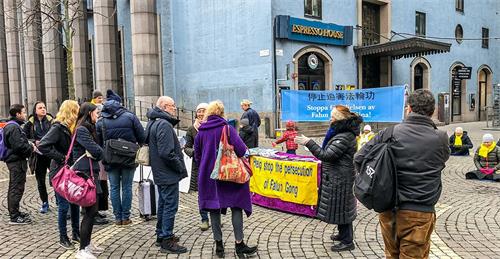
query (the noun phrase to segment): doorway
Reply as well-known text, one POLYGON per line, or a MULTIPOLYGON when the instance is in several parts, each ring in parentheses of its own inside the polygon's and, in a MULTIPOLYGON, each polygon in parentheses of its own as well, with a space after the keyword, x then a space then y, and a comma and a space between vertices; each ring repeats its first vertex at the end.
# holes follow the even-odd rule
POLYGON ((487 120, 487 108, 490 104, 491 101, 490 98, 492 94, 491 77, 491 71, 487 67, 481 68, 478 73, 478 119, 481 121, 487 120))
POLYGON ((294 64, 294 73, 296 76, 294 82, 294 88, 297 90, 332 90, 332 57, 324 50, 314 46, 307 46, 297 52, 294 56, 293 62, 294 64))
POLYGON ((323 60, 314 52, 310 52, 303 55, 299 58, 298 67, 299 74, 298 77, 298 90, 325 90, 325 65, 323 60))
POLYGON ((414 90, 422 89, 424 88, 423 83, 423 79, 424 69, 421 64, 417 64, 414 69, 414 90))

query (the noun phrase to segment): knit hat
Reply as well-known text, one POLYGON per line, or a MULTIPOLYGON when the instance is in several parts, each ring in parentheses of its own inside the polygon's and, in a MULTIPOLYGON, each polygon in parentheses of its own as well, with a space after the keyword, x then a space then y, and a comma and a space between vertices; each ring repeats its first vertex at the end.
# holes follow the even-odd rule
POLYGON ((201 103, 196 107, 196 111, 197 111, 201 109, 206 109, 208 107, 208 103, 201 103))
POLYGON ((295 129, 295 122, 290 120, 286 122, 286 128, 289 129, 295 129))
POLYGON ((363 131, 372 131, 371 126, 369 125, 365 125, 363 129, 363 131))
POLYGON ((93 99, 103 96, 102 92, 98 90, 95 90, 92 95, 94 97, 92 97, 93 99))
POLYGON ((333 108, 331 114, 331 116, 337 120, 342 120, 347 119, 347 116, 336 108, 333 108))
POLYGON ((106 96, 107 100, 114 100, 120 103, 122 103, 122 101, 121 97, 112 90, 108 88, 106 96))
POLYGON ((246 118, 240 120, 240 124, 243 126, 248 126, 249 124, 249 120, 246 118))
POLYGON ((484 134, 482 138, 483 143, 486 142, 494 142, 494 138, 493 135, 488 133, 489 134, 484 134))

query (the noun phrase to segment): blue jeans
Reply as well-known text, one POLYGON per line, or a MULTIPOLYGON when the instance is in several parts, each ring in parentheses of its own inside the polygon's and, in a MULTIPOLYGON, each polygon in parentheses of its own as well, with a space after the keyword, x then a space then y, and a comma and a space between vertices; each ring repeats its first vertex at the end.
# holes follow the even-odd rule
POLYGON ((67 237, 67 214, 69 209, 70 211, 72 230, 73 235, 80 235, 79 224, 79 216, 80 206, 70 203, 65 199, 57 193, 55 191, 55 195, 58 205, 58 225, 60 237, 67 237))
POLYGON ((179 199, 179 183, 174 183, 176 184, 158 186, 159 191, 158 212, 157 218, 156 233, 158 237, 166 239, 170 238, 174 235, 173 232, 175 217, 178 209, 179 199))
POLYGON ((295 155, 296 154, 296 150, 287 150, 286 154, 287 153, 290 154, 294 154, 295 155))
POLYGON ((132 200, 132 188, 133 180, 135 169, 123 168, 112 168, 111 170, 107 171, 110 184, 110 196, 112 204, 113 209, 113 213, 116 221, 130 220, 132 200))
POLYGON ((207 222, 209 221, 208 212, 209 211, 200 210, 200 214, 201 216, 202 222, 207 221, 207 222))

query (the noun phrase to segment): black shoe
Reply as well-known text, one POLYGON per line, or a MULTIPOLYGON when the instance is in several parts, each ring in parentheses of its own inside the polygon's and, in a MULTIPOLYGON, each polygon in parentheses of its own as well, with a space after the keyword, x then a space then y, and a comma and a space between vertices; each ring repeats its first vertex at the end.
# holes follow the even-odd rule
POLYGON ((13 218, 12 217, 9 223, 9 224, 14 225, 23 225, 31 223, 31 220, 28 218, 20 216, 16 216, 18 217, 13 218))
POLYGON ((98 212, 96 216, 97 217, 102 219, 107 218, 107 217, 108 216, 103 213, 98 212))
POLYGON ((355 246, 353 242, 349 243, 351 244, 347 244, 341 243, 337 244, 331 247, 331 251, 336 252, 347 251, 354 250, 355 248, 355 246))
POLYGON ((103 218, 97 217, 95 217, 94 220, 94 225, 105 225, 110 223, 109 220, 103 218))
POLYGON ((163 239, 160 246, 160 252, 164 253, 173 254, 182 254, 187 252, 187 248, 184 247, 179 245, 175 240, 174 242, 174 238, 171 238, 167 239, 163 239))
POLYGON ((24 212, 20 212, 19 215, 24 218, 30 219, 30 217, 31 219, 30 214, 24 212))
POLYGON ((215 251, 218 258, 224 258, 225 256, 224 250, 223 241, 216 241, 216 247, 215 251))
POLYGON ((333 233, 330 237, 332 241, 340 241, 340 235, 336 234, 338 235, 333 235, 333 233))
MULTIPOLYGON (((155 244, 158 247, 162 246, 161 245, 161 241, 162 243, 163 238, 157 237, 155 244)), ((173 237, 172 237, 175 242, 179 242, 180 241, 180 237, 174 235, 173 237)))
POLYGON ((73 234, 72 237, 72 242, 79 243, 80 243, 80 238, 79 234, 73 234))
POLYGON ((245 258, 245 256, 254 254, 257 250, 257 246, 250 247, 248 246, 242 241, 242 242, 238 244, 237 242, 235 245, 235 249, 236 253, 239 258, 245 258))
POLYGON ((74 249, 73 243, 71 242, 67 236, 63 236, 65 237, 60 237, 60 240, 59 245, 64 248, 68 250, 73 249, 74 249))

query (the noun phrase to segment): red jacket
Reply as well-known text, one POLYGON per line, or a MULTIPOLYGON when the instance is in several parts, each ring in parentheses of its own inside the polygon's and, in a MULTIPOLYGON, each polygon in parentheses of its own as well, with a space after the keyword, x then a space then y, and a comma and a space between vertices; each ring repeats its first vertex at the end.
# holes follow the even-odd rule
POLYGON ((294 130, 286 130, 283 135, 280 139, 276 141, 276 144, 279 144, 286 141, 286 149, 289 150, 297 150, 298 148, 298 144, 294 141, 296 136, 298 135, 298 132, 294 130))

